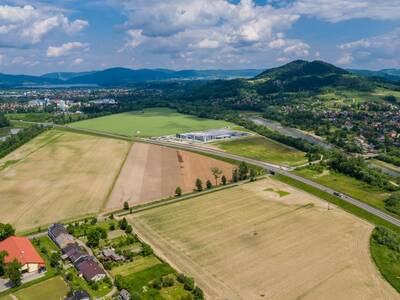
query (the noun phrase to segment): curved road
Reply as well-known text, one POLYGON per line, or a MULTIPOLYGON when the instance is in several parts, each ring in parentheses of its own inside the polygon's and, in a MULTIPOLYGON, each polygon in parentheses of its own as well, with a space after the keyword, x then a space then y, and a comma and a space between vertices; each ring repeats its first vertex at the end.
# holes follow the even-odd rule
MULTIPOLYGON (((166 146, 194 151, 211 154, 252 164, 265 169, 288 177, 335 196, 340 195, 339 198, 360 208, 374 215, 391 223, 396 226, 400 227, 400 220, 390 215, 371 206, 356 199, 308 179, 302 177, 289 172, 288 169, 280 166, 252 159, 236 155, 213 149, 192 145, 157 140, 145 139, 133 139, 135 140, 162 146, 166 146)), ((38 124, 62 128, 77 131, 117 138, 121 139, 122 138, 127 139, 127 137, 121 136, 116 134, 101 132, 94 130, 83 129, 77 128, 73 128, 67 125, 57 125, 46 123, 35 123, 38 124)), ((34 123, 33 121, 28 123, 34 123)))

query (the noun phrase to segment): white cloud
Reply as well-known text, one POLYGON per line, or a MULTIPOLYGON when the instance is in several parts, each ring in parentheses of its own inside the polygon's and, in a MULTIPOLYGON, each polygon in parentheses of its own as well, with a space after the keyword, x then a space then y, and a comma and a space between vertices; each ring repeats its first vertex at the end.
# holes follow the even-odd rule
POLYGON ((74 65, 78 65, 84 62, 85 61, 81 58, 76 58, 73 62, 72 64, 74 65))
POLYGON ((83 51, 88 51, 89 49, 89 44, 85 43, 77 42, 70 42, 62 45, 58 47, 54 46, 49 46, 46 53, 47 57, 55 57, 66 56, 74 52, 83 51))
MULTIPOLYGON (((296 40, 285 40, 283 32, 291 27, 298 20, 299 15, 275 8, 270 5, 257 5, 251 0, 241 0, 238 4, 234 4, 227 0, 163 0, 123 0, 114 3, 122 6, 129 20, 125 24, 127 39, 122 51, 132 49, 139 54, 141 50, 147 57, 153 54, 170 56, 170 60, 180 60, 186 62, 229 62, 233 64, 240 61, 245 62, 249 61, 248 55, 261 54, 269 51, 274 55, 284 55, 283 51, 285 47, 292 47, 302 41, 296 40), (190 56, 183 55, 191 52, 190 56), (233 57, 227 59, 228 54, 233 57)), ((298 52, 302 57, 306 55, 305 43, 303 41, 302 48, 295 51, 289 48, 286 55, 294 57, 298 52)))
POLYGON ((5 57, 3 54, 0 54, 0 66, 3 65, 5 57))
POLYGON ((193 46, 193 48, 204 49, 214 49, 219 47, 219 42, 215 40, 211 40, 207 38, 205 38, 197 43, 197 44, 193 46))
POLYGON ((286 54, 291 55, 297 57, 305 57, 309 55, 309 51, 310 47, 309 45, 303 42, 299 41, 300 42, 294 42, 289 46, 287 47, 282 51, 286 54))
POLYGON ((390 65, 395 66, 399 65, 400 61, 399 57, 400 49, 400 28, 399 28, 390 32, 380 35, 362 39, 346 43, 340 45, 339 48, 350 55, 354 61, 361 62, 369 61, 372 56, 376 62, 380 61, 380 65, 386 61, 385 65, 390 65))
POLYGON ((51 32, 57 30, 69 34, 73 34, 81 30, 89 25, 88 21, 78 19, 73 21, 71 21, 58 10, 54 8, 44 7, 35 7, 31 5, 20 6, 0 5, 0 47, 25 47, 37 44, 42 41, 45 36, 51 32))
POLYGON ((328 0, 298 0, 286 8, 290 11, 297 14, 312 16, 317 18, 326 20, 330 22, 337 22, 360 18, 365 18, 383 20, 396 20, 400 19, 400 4, 398 0, 381 0, 377 1, 373 0, 334 0, 336 1, 328 0))
POLYGON ((347 53, 345 54, 335 62, 339 65, 343 65, 344 66, 349 65, 353 62, 354 58, 353 57, 350 53, 347 53))

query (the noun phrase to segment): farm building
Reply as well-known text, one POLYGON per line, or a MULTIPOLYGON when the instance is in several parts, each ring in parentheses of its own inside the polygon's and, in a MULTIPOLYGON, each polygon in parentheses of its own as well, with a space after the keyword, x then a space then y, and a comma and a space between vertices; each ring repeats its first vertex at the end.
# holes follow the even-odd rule
POLYGON ((204 131, 200 132, 196 132, 177 134, 176 135, 177 138, 184 139, 206 142, 214 140, 226 139, 230 138, 247 136, 249 134, 245 132, 236 131, 224 129, 215 129, 213 130, 204 131))
POLYGON ((68 245, 69 244, 75 243, 73 236, 69 234, 66 228, 61 224, 54 224, 49 227, 48 232, 49 237, 62 249, 68 245))
POLYGON ((8 254, 4 260, 5 264, 9 263, 15 260, 17 260, 22 266, 20 271, 29 273, 38 272, 42 271, 45 267, 45 263, 28 238, 24 237, 18 237, 12 236, 1 242, 0 243, 0 252, 4 251, 8 254))

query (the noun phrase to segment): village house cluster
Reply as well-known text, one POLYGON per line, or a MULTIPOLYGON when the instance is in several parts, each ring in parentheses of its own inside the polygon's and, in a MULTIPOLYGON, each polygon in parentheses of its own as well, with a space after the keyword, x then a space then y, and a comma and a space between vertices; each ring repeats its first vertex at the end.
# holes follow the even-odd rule
POLYGON ((62 257, 65 260, 69 260, 79 272, 83 278, 89 282, 94 281, 99 281, 103 279, 107 276, 106 273, 102 267, 97 261, 94 256, 90 255, 83 245, 78 242, 73 236, 69 234, 66 228, 61 224, 54 224, 48 228, 48 235, 61 250, 63 254, 62 257))

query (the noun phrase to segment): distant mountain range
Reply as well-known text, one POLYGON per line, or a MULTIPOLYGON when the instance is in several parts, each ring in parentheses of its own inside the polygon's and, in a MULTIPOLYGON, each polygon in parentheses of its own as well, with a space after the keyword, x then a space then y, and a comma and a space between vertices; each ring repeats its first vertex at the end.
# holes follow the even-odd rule
POLYGON ((266 92, 277 90, 282 88, 290 90, 312 89, 319 86, 325 85, 340 86, 363 85, 367 82, 362 77, 384 78, 382 80, 400 81, 400 70, 396 69, 386 69, 378 71, 362 70, 351 69, 347 70, 342 69, 322 61, 315 61, 309 62, 302 60, 297 60, 279 67, 270 69, 264 71, 259 69, 229 70, 185 70, 177 71, 166 69, 142 69, 112 68, 99 71, 77 72, 63 72, 49 73, 39 76, 0 74, 0 87, 57 86, 84 85, 91 85, 103 87, 120 86, 124 86, 146 82, 180 80, 206 80, 229 79, 236 79, 240 78, 252 80, 257 80, 256 85, 262 90, 266 92))
POLYGON ((208 80, 221 79, 244 78, 251 78, 262 72, 262 70, 253 69, 237 70, 187 70, 177 71, 165 69, 139 69, 135 70, 126 68, 112 68, 100 71, 79 72, 75 73, 71 72, 64 72, 48 73, 41 76, 16 75, 0 74, 0 87, 21 87, 26 86, 57 85, 83 85, 112 86, 121 86, 143 82, 156 81, 179 80, 208 80))
POLYGON ((381 77, 389 80, 396 81, 400 81, 400 69, 384 69, 377 71, 366 70, 354 69, 349 69, 349 71, 362 76, 367 77, 381 77))

